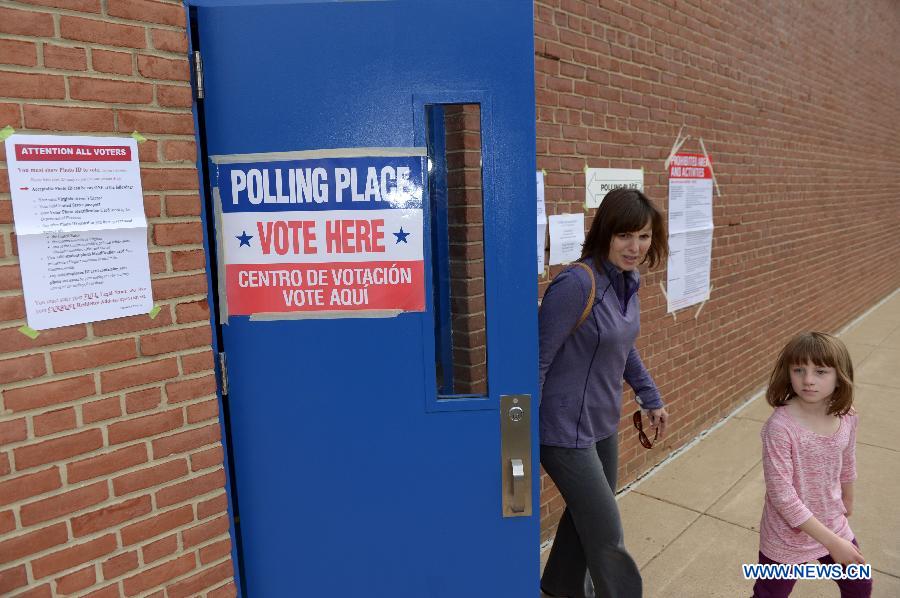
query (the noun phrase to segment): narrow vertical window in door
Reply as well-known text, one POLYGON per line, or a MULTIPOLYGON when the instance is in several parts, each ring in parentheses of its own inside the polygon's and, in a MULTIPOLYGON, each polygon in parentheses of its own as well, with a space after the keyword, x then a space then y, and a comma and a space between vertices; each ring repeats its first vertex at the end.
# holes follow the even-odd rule
POLYGON ((438 399, 447 399, 487 395, 487 357, 482 182, 481 108, 476 103, 428 106, 427 121, 429 125, 430 192, 432 221, 433 309, 435 316, 436 380, 438 399))

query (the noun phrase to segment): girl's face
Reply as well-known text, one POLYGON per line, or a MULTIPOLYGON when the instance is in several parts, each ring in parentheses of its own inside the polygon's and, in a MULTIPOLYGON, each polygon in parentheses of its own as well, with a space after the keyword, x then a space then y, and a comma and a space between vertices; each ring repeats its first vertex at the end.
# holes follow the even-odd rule
POLYGON ((837 385, 837 377, 836 370, 831 367, 820 366, 808 362, 804 364, 796 364, 790 367, 790 375, 793 391, 802 402, 810 404, 827 403, 830 399, 837 385))
POLYGON ((649 221, 643 228, 637 231, 619 233, 612 235, 608 255, 608 259, 614 266, 623 271, 634 271, 644 259, 651 245, 652 237, 652 226, 649 221))

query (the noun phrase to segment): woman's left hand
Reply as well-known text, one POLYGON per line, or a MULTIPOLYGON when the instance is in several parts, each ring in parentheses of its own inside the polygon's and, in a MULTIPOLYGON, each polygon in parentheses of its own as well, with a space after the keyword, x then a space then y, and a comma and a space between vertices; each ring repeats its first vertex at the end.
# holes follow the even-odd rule
POLYGON ((652 427, 656 428, 658 431, 657 439, 661 440, 664 436, 666 429, 668 418, 668 414, 665 408, 660 408, 647 410, 647 415, 652 427))

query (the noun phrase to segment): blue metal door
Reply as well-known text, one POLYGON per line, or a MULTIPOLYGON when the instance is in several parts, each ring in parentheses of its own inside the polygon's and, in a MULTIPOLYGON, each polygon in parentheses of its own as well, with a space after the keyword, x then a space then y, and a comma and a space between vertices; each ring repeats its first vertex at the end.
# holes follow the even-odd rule
MULTIPOLYGON (((531 515, 504 518, 502 482, 509 470, 501 455, 501 395, 532 395, 536 410, 535 153, 532 4, 522 0, 250 3, 198 0, 189 2, 194 46, 202 55, 204 98, 197 103, 207 185, 211 253, 222 267, 224 242, 245 242, 222 237, 217 168, 229 156, 386 155, 419 155, 430 146, 432 108, 450 104, 476 104, 480 110, 488 392, 449 397, 441 394, 436 320, 437 264, 432 236, 435 219, 433 159, 419 158, 426 181, 423 218, 424 308, 372 317, 260 318, 219 313, 219 350, 227 354, 227 419, 232 495, 236 502, 243 590, 250 597, 341 596, 516 598, 538 594, 539 536, 538 482, 530 487, 531 515)), ((528 424, 532 441, 525 463, 532 480, 537 480, 537 413, 528 424)), ((212 280, 221 300, 225 282, 212 280)))

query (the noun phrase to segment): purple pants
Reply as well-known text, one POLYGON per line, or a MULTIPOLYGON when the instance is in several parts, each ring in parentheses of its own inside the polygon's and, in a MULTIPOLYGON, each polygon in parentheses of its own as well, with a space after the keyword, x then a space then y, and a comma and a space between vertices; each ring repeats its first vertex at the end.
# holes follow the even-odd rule
MULTIPOLYGON (((791 579, 757 579, 753 588, 753 598, 788 598, 797 580, 791 579)), ((840 598, 870 598, 872 591, 872 579, 842 579, 835 580, 840 590, 840 598)), ((777 562, 770 559, 760 552, 759 557, 759 564, 776 564, 777 562)), ((830 554, 817 559, 821 564, 835 564, 830 554)), ((858 545, 855 539, 852 539, 853 544, 858 545)))

